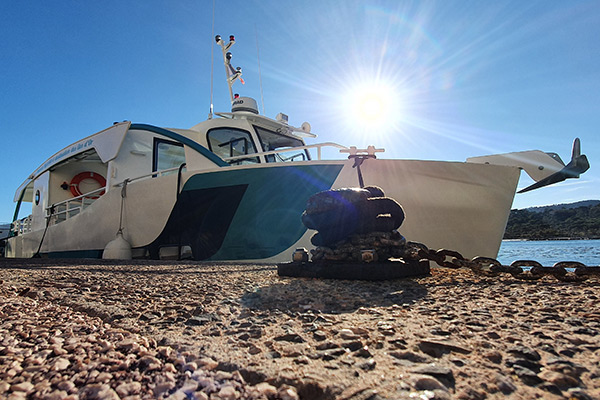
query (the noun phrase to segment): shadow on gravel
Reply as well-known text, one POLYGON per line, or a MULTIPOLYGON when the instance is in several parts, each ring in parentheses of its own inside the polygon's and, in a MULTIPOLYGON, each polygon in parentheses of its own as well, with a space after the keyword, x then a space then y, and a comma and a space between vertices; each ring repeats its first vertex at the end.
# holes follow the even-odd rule
POLYGON ((113 260, 91 259, 50 259, 46 258, 16 259, 0 258, 0 269, 53 270, 99 273, 105 273, 109 272, 126 274, 131 273, 144 275, 203 274, 221 274, 225 272, 218 267, 226 267, 228 272, 247 272, 276 271, 276 265, 270 264, 243 263, 237 262, 202 262, 186 260, 113 260))
POLYGON ((413 280, 408 279, 372 282, 343 280, 294 278, 280 283, 273 284, 244 294, 241 299, 241 304, 251 309, 272 311, 277 310, 289 312, 304 312, 310 310, 333 314, 342 313, 350 313, 362 308, 377 307, 408 306, 427 295, 427 291, 425 287, 413 280))

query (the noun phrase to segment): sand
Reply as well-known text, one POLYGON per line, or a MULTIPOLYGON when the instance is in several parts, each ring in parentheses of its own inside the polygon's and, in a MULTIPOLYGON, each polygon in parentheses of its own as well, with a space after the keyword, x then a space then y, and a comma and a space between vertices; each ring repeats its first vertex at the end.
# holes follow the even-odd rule
POLYGON ((491 399, 498 398, 525 399, 600 399, 600 330, 599 277, 593 277, 582 283, 563 283, 548 277, 531 283, 510 277, 480 277, 467 270, 433 269, 430 277, 374 282, 278 277, 275 265, 136 261, 113 262, 97 260, 0 260, 0 399, 117 399, 121 398, 272 399, 491 399))

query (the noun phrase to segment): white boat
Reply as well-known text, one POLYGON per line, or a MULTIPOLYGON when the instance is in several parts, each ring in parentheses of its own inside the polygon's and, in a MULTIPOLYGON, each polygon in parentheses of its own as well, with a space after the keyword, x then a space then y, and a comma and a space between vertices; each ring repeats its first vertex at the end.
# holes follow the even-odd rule
POLYGON ((301 216, 308 198, 319 191, 374 184, 403 206, 406 218, 399 230, 408 240, 421 242, 432 248, 446 248, 458 251, 467 257, 497 256, 522 168, 537 182, 527 190, 578 176, 589 168, 586 156, 580 154, 579 139, 575 140, 571 162, 565 165, 558 155, 537 150, 472 158, 462 162, 383 159, 375 155, 382 150, 371 147, 362 150, 333 143, 306 144, 305 138, 314 138, 307 123, 298 129, 289 125, 284 114, 272 119, 259 114, 255 100, 246 97, 234 98, 230 87, 242 72, 231 67, 227 51, 234 42, 226 44, 217 37, 223 51, 232 102, 232 112, 220 113, 188 129, 174 129, 129 122, 118 123, 62 149, 40 165, 15 192, 16 212, 6 247, 6 257, 108 257, 117 236, 130 250, 116 257, 155 258, 190 257, 197 260, 259 260, 265 262, 288 261, 296 247, 311 248, 310 237, 315 233, 302 225, 301 216), (348 154, 346 159, 323 160, 322 149, 332 147, 348 154), (19 219, 20 208, 28 201, 33 205, 31 215, 19 219))

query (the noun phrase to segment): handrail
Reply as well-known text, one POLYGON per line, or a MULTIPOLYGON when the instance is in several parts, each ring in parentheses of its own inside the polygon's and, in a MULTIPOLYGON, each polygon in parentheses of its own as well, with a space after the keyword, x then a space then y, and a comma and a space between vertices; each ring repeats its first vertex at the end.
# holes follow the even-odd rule
MULTIPOLYGON (((126 179, 127 183, 129 183, 146 178, 151 177, 161 176, 168 172, 173 172, 177 171, 181 167, 179 166, 175 167, 174 167, 158 171, 156 171, 133 178, 128 178, 126 179)), ((118 183, 111 185, 114 187, 120 187, 124 185, 125 180, 118 183)))
POLYGON ((332 147, 337 148, 341 150, 348 150, 348 147, 332 142, 325 142, 316 144, 293 147, 283 149, 275 150, 264 152, 252 153, 245 155, 223 158, 224 161, 234 161, 240 159, 246 159, 250 157, 263 156, 277 154, 297 150, 306 150, 314 148, 318 149, 317 150, 317 160, 321 160, 321 149, 324 147, 332 147))
POLYGON ((101 192, 105 190, 105 189, 106 188, 102 187, 81 195, 55 203, 51 206, 46 208, 47 213, 52 207, 57 207, 67 203, 79 200, 85 198, 90 198, 90 196, 101 192))

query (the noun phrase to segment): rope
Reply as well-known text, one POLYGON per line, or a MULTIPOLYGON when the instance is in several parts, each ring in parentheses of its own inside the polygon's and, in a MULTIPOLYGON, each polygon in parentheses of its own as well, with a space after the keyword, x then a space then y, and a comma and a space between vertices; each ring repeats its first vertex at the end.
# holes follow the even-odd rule
POLYGON ((121 190, 121 202, 120 211, 119 228, 117 234, 121 233, 122 235, 123 227, 122 222, 123 218, 124 200, 126 196, 126 187, 129 181, 129 179, 125 179, 123 182, 123 186, 121 190))
POLYGON ((50 208, 50 215, 47 216, 46 225, 36 253, 31 257, 34 258, 41 258, 40 252, 47 230, 49 226, 50 220, 55 211, 55 207, 53 204, 50 208))

